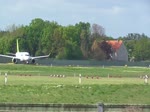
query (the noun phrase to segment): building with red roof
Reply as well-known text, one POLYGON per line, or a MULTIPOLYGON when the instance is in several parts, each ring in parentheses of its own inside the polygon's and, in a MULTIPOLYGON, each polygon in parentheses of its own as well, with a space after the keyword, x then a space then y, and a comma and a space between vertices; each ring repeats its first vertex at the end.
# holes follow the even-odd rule
POLYGON ((126 48, 122 40, 110 40, 106 42, 110 45, 111 45, 113 53, 111 55, 112 60, 117 61, 128 61, 128 53, 126 48))

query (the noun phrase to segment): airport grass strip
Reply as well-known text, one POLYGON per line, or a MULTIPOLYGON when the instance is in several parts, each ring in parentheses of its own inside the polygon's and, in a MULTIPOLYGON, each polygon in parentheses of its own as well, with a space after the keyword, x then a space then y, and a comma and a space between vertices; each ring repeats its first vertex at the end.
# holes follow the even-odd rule
POLYGON ((5 85, 7 86, 1 85, 0 88, 0 102, 3 103, 70 103, 89 104, 96 104, 99 102, 115 104, 150 104, 150 96, 149 98, 150 90, 150 86, 148 85, 139 85, 135 84, 131 85, 127 84, 119 85, 107 85, 109 84, 99 85, 60 85, 45 84, 41 85, 36 85, 32 86, 28 85, 5 85))

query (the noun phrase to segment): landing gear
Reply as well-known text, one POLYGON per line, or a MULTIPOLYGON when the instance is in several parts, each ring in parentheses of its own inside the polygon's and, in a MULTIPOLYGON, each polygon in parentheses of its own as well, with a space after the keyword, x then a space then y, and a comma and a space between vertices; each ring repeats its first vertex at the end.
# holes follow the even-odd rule
POLYGON ((29 61, 26 61, 26 64, 29 64, 29 61))
POLYGON ((35 64, 35 59, 33 59, 31 60, 32 64, 35 64))

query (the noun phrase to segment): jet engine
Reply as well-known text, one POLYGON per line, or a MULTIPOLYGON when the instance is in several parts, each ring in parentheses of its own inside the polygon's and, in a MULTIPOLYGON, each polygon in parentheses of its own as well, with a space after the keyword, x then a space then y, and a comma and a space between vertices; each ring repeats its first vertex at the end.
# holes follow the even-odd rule
POLYGON ((16 64, 17 63, 17 59, 13 58, 12 61, 12 62, 16 64))
POLYGON ((35 59, 33 59, 31 61, 33 65, 35 63, 35 59))

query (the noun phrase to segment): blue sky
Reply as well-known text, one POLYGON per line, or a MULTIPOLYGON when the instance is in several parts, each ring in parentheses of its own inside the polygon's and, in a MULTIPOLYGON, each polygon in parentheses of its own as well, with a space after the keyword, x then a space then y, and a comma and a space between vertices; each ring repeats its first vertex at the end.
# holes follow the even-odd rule
POLYGON ((144 33, 148 36, 150 37, 150 1, 148 0, 0 0, 0 29, 3 30, 7 28, 9 26, 13 24, 18 25, 29 25, 32 19, 36 18, 40 18, 44 20, 55 21, 59 24, 65 26, 69 25, 73 25, 80 22, 80 21, 84 22, 88 22, 92 24, 95 23, 100 25, 104 27, 106 35, 109 36, 116 38, 120 36, 125 36, 129 33, 140 33, 140 34, 144 33))

